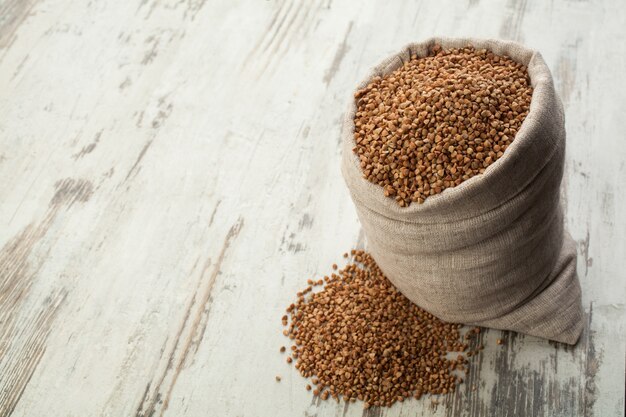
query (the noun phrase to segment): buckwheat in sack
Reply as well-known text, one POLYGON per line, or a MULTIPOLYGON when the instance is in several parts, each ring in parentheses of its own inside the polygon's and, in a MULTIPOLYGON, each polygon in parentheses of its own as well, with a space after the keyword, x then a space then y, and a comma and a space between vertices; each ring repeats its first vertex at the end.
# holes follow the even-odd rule
POLYGON ((411 44, 373 69, 359 87, 363 88, 376 76, 384 76, 402 66, 412 55, 425 56, 436 43, 444 49, 465 47, 469 44, 526 65, 533 89, 530 110, 511 144, 499 158, 482 173, 438 194, 428 196, 422 204, 415 203, 403 208, 384 194, 381 186, 365 180, 358 156, 352 151, 355 146, 354 133, 355 100, 351 99, 342 130, 342 171, 367 238, 368 250, 386 275, 402 293, 415 303, 443 320, 516 331, 570 344, 576 343, 583 327, 580 285, 576 273, 576 250, 573 240, 564 229, 559 190, 563 172, 565 146, 564 113, 555 91, 551 74, 540 54, 513 42, 469 39, 431 39, 421 43, 411 44))

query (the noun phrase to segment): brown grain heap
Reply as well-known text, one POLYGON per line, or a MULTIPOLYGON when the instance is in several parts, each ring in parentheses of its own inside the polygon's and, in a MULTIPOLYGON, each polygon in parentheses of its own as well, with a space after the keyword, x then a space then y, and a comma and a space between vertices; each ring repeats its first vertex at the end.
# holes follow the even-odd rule
POLYGON ((383 77, 377 76, 364 88, 355 93, 357 109, 354 120, 354 137, 356 145, 353 150, 359 158, 364 178, 383 187, 386 196, 394 197, 400 206, 408 206, 412 202, 422 203, 427 197, 441 192, 485 171, 487 167, 501 157, 514 138, 529 110, 532 93, 527 68, 509 58, 471 47, 445 50, 436 45, 427 58, 414 56, 400 68, 383 77))
POLYGON ((291 321, 286 335, 296 343, 292 347, 292 357, 296 362, 295 366, 304 377, 312 377, 313 393, 323 399, 332 397, 338 401, 341 396, 346 401, 362 400, 366 408, 372 405, 387 406, 412 396, 418 398, 426 394, 446 394, 454 391, 468 369, 468 361, 463 353, 470 347, 461 338, 459 324, 445 323, 412 303, 393 287, 370 255, 362 251, 352 251, 355 262, 319 281, 314 281, 303 291, 298 293, 298 301, 287 308, 291 321), (451 358, 448 352, 456 352, 451 358))

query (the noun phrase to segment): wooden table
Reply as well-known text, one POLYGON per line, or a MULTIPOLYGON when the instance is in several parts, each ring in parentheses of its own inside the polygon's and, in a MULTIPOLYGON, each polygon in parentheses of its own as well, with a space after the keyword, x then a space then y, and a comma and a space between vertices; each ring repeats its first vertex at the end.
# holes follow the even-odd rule
POLYGON ((626 81, 626 10, 619 0, 400 1, 394 2, 178 0, 106 1, 0 0, 0 416, 281 416, 618 416, 624 413, 626 233, 626 81), (484 332, 485 351, 472 365, 471 377, 461 392, 436 404, 429 398, 364 412, 360 403, 314 402, 302 378, 277 350, 285 342, 279 317, 309 277, 324 275, 345 250, 366 244, 339 170, 339 125, 348 98, 368 68, 406 43, 433 35, 513 38, 541 51, 552 69, 566 109, 568 137, 567 163, 563 192, 568 227, 578 244, 578 266, 588 326, 574 348, 500 331, 484 332))

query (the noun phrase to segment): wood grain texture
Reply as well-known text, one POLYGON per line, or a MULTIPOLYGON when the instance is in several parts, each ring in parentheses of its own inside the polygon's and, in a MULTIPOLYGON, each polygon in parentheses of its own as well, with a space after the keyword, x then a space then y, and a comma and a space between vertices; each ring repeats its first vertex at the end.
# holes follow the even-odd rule
POLYGON ((0 0, 0 416, 432 416, 616 416, 624 414, 626 199, 626 84, 620 82, 626 63, 626 11, 618 0, 507 0, 353 2, 334 0, 235 1, 161 0, 90 2, 0 0), (371 66, 403 44, 435 35, 513 38, 541 51, 553 72, 566 109, 568 144, 563 194, 568 228, 578 243, 578 272, 582 283, 587 326, 578 346, 570 347, 507 332, 489 331, 480 335, 487 347, 474 363, 463 390, 436 403, 428 398, 364 412, 359 404, 313 401, 302 377, 280 356, 282 312, 309 277, 324 275, 345 250, 366 245, 339 170, 339 124, 352 89, 371 66))

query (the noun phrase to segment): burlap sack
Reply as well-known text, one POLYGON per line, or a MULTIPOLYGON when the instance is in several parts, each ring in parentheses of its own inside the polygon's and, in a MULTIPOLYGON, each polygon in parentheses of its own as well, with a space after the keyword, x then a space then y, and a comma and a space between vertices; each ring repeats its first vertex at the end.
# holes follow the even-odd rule
POLYGON ((562 105, 555 91, 550 71, 539 53, 512 42, 489 40, 437 38, 409 45, 373 69, 358 88, 364 87, 373 76, 386 74, 396 69, 413 54, 423 57, 436 42, 445 49, 469 44, 507 56, 527 66, 534 90, 529 114, 506 153, 483 173, 424 201, 402 209, 392 198, 384 197, 382 187, 364 180, 357 156, 353 152, 355 102, 351 99, 342 130, 342 172, 349 189, 367 239, 368 250, 386 275, 402 293, 415 303, 443 320, 516 331, 570 344, 575 344, 583 328, 580 284, 576 272, 576 250, 573 240, 564 229, 559 190, 563 172, 565 145, 564 115, 562 105))

